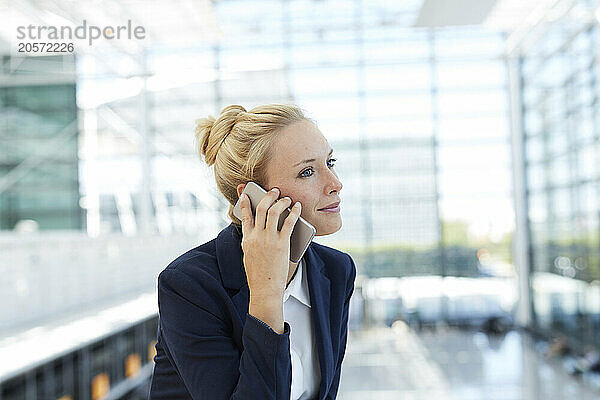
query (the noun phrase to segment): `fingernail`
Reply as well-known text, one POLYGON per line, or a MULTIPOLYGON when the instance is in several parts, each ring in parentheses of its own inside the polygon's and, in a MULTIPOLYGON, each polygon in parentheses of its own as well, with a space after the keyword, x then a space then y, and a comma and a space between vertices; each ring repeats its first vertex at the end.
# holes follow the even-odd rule
POLYGON ((277 188, 273 188, 272 191, 275 192, 279 192, 279 189, 277 188))
POLYGON ((297 203, 293 206, 299 209, 301 206, 302 205, 298 202, 295 202, 297 203))

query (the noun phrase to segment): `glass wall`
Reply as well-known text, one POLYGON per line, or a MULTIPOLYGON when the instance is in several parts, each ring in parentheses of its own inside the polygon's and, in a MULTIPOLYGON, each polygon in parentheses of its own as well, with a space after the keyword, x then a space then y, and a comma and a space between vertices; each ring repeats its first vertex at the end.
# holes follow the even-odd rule
MULTIPOLYGON (((432 30, 412 27, 422 2, 304 1, 259 0, 250 2, 222 1, 214 4, 221 37, 189 47, 154 47, 147 52, 144 62, 150 75, 146 82, 149 119, 148 131, 153 143, 152 181, 156 191, 173 193, 171 209, 183 207, 178 194, 197 190, 217 200, 210 204, 219 210, 219 224, 226 224, 227 206, 210 185, 198 185, 205 171, 193 152, 193 120, 209 114, 216 116, 223 107, 236 102, 249 109, 263 103, 294 102, 305 108, 335 149, 336 168, 345 187, 342 192, 344 228, 330 237, 316 238, 320 242, 353 249, 365 276, 447 275, 478 276, 485 267, 489 273, 512 273, 510 248, 513 226, 509 168, 507 89, 502 34, 479 27, 456 27, 432 30), (163 165, 156 163, 159 155, 165 156, 163 165), (175 189, 172 176, 182 183, 175 189)), ((135 91, 135 80, 120 79, 119 83, 102 82, 123 92, 122 98, 101 104, 97 127, 98 135, 106 129, 106 109, 139 131, 140 96, 128 94, 135 91)), ((108 229, 120 229, 116 195, 102 189, 101 213, 108 229)), ((93 75, 84 76, 79 98, 86 100, 98 84, 98 74, 109 74, 99 62, 93 75)), ((134 147, 120 146, 114 156, 120 159, 140 153, 134 147)), ((135 190, 135 185, 127 185, 127 190, 135 190)))
POLYGON ((546 26, 545 33, 525 42, 526 46, 521 65, 523 124, 525 136, 528 219, 531 241, 531 278, 533 309, 537 327, 545 331, 567 335, 575 343, 600 345, 600 264, 600 117, 598 100, 600 93, 598 78, 600 74, 600 30, 594 13, 599 5, 597 1, 581 1, 576 3, 564 17, 546 26))
POLYGON ((82 214, 79 202, 78 149, 78 127, 74 69, 75 62, 73 57, 37 57, 25 58, 5 56, 2 61, 0 92, 0 230, 14 229, 19 221, 34 220, 39 229, 82 229, 82 214))

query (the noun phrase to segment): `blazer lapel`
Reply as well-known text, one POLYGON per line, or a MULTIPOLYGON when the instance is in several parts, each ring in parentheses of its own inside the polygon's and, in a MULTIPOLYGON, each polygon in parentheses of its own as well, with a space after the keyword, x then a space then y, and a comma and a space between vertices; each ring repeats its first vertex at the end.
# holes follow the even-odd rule
POLYGON ((317 343, 319 361, 321 372, 321 379, 318 399, 323 400, 332 380, 334 371, 333 349, 332 344, 330 320, 330 280, 325 274, 324 263, 315 250, 311 242, 303 258, 307 263, 307 274, 311 304, 311 310, 315 332, 315 339, 317 343))
MULTIPOLYGON (((312 242, 307 249, 303 257, 306 266, 309 291, 311 302, 311 315, 312 315, 321 374, 321 380, 318 399, 323 399, 333 377, 334 367, 330 320, 330 280, 325 273, 324 263, 315 250, 312 242)), ((249 305, 249 289, 243 263, 243 255, 241 247, 241 233, 232 223, 218 234, 216 242, 216 252, 218 265, 224 286, 232 292, 237 291, 231 298, 235 306, 242 328, 244 324, 249 305)), ((241 337, 241 331, 235 338, 239 347, 242 348, 241 337)))
MULTIPOLYGON (((223 229, 218 235, 216 241, 216 253, 218 266, 224 286, 227 290, 235 307, 235 310, 239 318, 240 325, 243 329, 249 307, 249 289, 245 272, 242 261, 243 254, 241 246, 241 234, 232 222, 230 225, 223 229)), ((239 348, 244 348, 241 340, 242 330, 234 331, 234 339, 239 348)), ((236 325, 234 323, 234 330, 236 325)))

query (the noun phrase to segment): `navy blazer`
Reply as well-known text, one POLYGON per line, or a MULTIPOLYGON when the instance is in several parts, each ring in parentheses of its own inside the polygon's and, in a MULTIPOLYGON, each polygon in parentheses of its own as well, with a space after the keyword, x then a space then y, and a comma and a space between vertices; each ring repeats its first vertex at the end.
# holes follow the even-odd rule
MULTIPOLYGON (((149 400, 170 399, 219 400, 223 399, 256 400, 289 400, 291 391, 290 325, 284 320, 284 332, 280 335, 264 322, 248 314, 249 296, 241 246, 241 230, 232 223, 212 240, 188 251, 171 262, 158 276, 159 325, 157 335, 155 363, 150 387, 149 400)), ((351 257, 343 252, 311 241, 303 257, 306 267, 314 328, 321 373, 318 400, 336 399, 347 339, 349 301, 354 290, 356 267, 351 257)))

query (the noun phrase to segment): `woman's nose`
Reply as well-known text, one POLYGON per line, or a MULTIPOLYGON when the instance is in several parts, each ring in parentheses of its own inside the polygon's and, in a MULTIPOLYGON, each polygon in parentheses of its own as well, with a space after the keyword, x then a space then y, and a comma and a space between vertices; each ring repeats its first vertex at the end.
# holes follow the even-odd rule
POLYGON ((330 170, 328 184, 326 188, 327 190, 327 194, 329 194, 334 191, 338 192, 341 191, 341 190, 343 186, 341 182, 338 178, 336 173, 335 172, 330 170))

